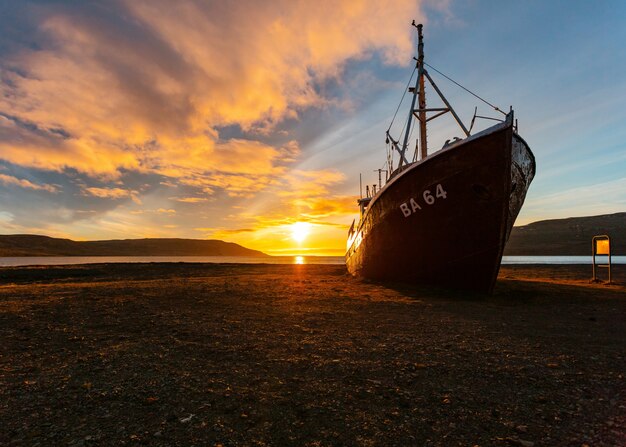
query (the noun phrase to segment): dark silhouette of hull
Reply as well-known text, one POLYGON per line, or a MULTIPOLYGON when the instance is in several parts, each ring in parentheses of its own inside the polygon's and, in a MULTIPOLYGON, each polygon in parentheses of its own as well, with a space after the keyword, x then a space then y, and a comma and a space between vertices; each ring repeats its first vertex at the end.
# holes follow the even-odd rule
POLYGON ((513 131, 512 113, 504 122, 449 146, 421 161, 407 165, 401 172, 396 173, 369 203, 358 225, 349 234, 346 261, 348 271, 354 275, 372 279, 431 284, 439 286, 491 293, 497 277, 505 244, 522 205, 535 172, 535 159, 527 144, 513 131))

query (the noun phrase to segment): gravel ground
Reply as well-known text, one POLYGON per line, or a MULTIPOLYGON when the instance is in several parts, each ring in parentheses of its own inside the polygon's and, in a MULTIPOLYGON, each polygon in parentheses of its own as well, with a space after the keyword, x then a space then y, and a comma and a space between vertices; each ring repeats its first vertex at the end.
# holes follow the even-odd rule
POLYGON ((0 445, 50 446, 143 445, 166 446, 412 446, 626 446, 626 309, 625 266, 617 266, 614 276, 621 284, 611 286, 590 284, 588 266, 503 266, 494 296, 469 295, 427 288, 371 283, 350 278, 342 266, 320 265, 113 264, 107 265, 0 269, 0 445))

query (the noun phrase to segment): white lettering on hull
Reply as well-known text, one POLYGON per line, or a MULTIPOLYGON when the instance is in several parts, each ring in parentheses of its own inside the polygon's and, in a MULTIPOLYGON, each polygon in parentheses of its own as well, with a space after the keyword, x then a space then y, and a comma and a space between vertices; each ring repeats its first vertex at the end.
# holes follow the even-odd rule
MULTIPOLYGON (((421 198, 424 204, 427 206, 433 205, 438 199, 447 199, 447 193, 441 184, 437 184, 435 188, 434 194, 428 189, 424 190, 421 195, 421 198)), ((401 204, 400 209, 404 216, 406 218, 422 209, 422 206, 418 203, 419 197, 418 199, 411 197, 408 201, 401 204)))

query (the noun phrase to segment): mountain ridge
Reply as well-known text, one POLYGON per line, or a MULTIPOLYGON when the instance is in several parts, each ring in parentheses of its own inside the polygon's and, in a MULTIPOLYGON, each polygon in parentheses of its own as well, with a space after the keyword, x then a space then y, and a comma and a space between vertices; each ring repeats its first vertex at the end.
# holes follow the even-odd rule
POLYGON ((621 212, 610 214, 544 220, 513 228, 503 254, 510 256, 573 255, 591 255, 591 249, 592 237, 596 235, 608 235, 611 239, 611 254, 616 255, 626 255, 626 212, 621 212))
POLYGON ((86 241, 75 241, 70 239, 56 238, 43 235, 20 234, 0 235, 0 257, 43 256, 237 256, 266 257, 270 256, 260 251, 249 249, 238 244, 214 239, 209 240, 197 239, 163 238, 123 239, 86 241))

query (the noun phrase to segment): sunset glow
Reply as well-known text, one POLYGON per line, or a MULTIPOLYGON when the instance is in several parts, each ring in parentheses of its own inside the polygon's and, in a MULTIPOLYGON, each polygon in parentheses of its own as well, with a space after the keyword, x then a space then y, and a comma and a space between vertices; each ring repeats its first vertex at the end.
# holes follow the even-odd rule
POLYGON ((306 239, 309 234, 311 227, 310 223, 304 222, 297 222, 292 225, 291 232, 291 236, 296 242, 301 243, 306 239))
MULTIPOLYGON (((0 29, 0 234, 38 234, 82 240, 158 237, 220 239, 276 255, 343 255, 348 226, 358 214, 359 173, 370 187, 379 180, 374 170, 385 163, 384 134, 414 64, 415 42, 410 20, 425 23, 429 61, 456 79, 466 79, 472 88, 504 108, 512 105, 540 167, 517 224, 534 220, 622 211, 626 200, 626 160, 623 156, 624 130, 611 124, 626 120, 618 93, 624 91, 623 48, 612 43, 625 41, 619 5, 609 14, 602 8, 576 6, 559 24, 559 39, 555 40, 553 21, 559 9, 544 3, 493 5, 482 2, 400 0, 394 1, 362 0, 295 2, 289 0, 220 2, 148 0, 119 1, 105 7, 98 2, 3 1, 0 29), (604 49, 586 53, 587 63, 581 64, 576 43, 583 20, 589 47, 604 49), (521 16, 543 18, 529 26, 521 23, 515 33, 496 25, 521 16), (590 66, 603 75, 602 82, 583 82, 590 66), (558 44, 559 58, 546 51, 545 40, 558 44), (519 69, 520 60, 531 61, 533 77, 519 69), (478 65, 474 55, 486 55, 478 65), (525 35, 512 42, 511 35, 525 35)), ((443 120, 428 130, 433 151, 456 134, 456 122, 443 120)), ((474 112, 475 100, 449 90, 449 98, 466 124, 474 112)))

